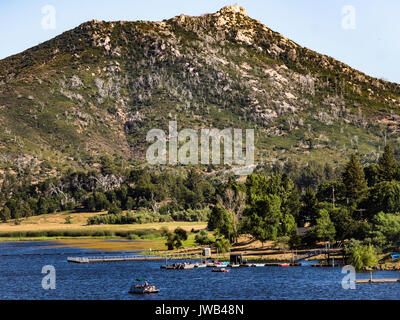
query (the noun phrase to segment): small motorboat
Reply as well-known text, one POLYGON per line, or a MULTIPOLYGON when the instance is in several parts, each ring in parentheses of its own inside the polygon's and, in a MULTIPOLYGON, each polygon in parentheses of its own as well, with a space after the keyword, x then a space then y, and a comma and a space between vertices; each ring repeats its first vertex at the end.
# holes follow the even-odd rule
POLYGON ((266 265, 264 264, 252 264, 251 267, 263 267, 266 265))
POLYGON ((229 264, 228 267, 233 268, 238 268, 241 266, 238 264, 229 264))
POLYGON ((207 267, 207 264, 203 263, 199 263, 201 264, 196 264, 195 267, 198 268, 202 268, 207 267))
POLYGON ((213 266, 216 268, 223 268, 227 266, 227 265, 221 262, 214 262, 213 266))
POLYGON ((195 264, 186 263, 182 263, 184 264, 181 264, 179 269, 190 270, 188 269, 193 269, 195 268, 195 264))
POLYGON ((221 272, 226 273, 224 272, 228 272, 230 271, 224 268, 215 268, 211 271, 214 272, 221 272))
POLYGON ((290 267, 290 264, 288 263, 283 263, 285 264, 281 264, 281 267, 290 267))
MULTIPOLYGON (((143 284, 140 283, 136 285, 132 285, 130 290, 129 293, 134 294, 152 294, 157 293, 160 291, 154 286, 149 286, 147 282, 147 281, 143 284)), ((138 278, 140 279, 135 279, 139 282, 145 281, 144 279, 138 278)))

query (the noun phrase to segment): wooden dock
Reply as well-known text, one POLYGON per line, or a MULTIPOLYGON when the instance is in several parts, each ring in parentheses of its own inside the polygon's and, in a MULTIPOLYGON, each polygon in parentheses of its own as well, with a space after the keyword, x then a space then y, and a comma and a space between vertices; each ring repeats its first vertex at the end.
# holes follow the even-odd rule
POLYGON ((152 256, 134 255, 130 255, 128 256, 103 256, 81 257, 69 257, 68 256, 67 261, 73 263, 101 263, 108 262, 129 261, 158 261, 165 260, 165 258, 163 257, 152 256))
POLYGON ((362 279, 358 280, 355 280, 355 283, 393 283, 400 282, 400 279, 362 279))

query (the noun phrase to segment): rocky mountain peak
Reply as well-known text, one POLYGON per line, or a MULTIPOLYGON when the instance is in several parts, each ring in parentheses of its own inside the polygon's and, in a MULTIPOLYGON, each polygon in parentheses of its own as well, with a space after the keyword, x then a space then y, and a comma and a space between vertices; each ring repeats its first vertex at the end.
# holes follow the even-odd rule
POLYGON ((236 4, 234 5, 232 5, 224 7, 218 12, 221 14, 234 13, 238 13, 244 15, 244 16, 248 16, 246 9, 236 4))

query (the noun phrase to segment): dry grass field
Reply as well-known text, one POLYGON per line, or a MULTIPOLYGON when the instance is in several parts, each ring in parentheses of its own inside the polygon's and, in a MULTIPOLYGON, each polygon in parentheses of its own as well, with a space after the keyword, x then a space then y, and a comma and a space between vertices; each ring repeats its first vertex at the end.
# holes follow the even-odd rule
POLYGON ((58 231, 69 230, 80 231, 91 230, 112 231, 116 232, 121 231, 131 231, 147 229, 159 230, 164 227, 173 230, 180 227, 188 231, 204 229, 206 226, 206 222, 177 222, 155 223, 142 224, 122 225, 100 225, 90 226, 86 224, 88 218, 97 215, 105 214, 105 212, 101 213, 68 213, 59 213, 30 217, 21 221, 21 224, 17 225, 12 221, 5 223, 0 223, 0 233, 38 231, 58 231), (65 220, 69 215, 71 218, 71 223, 67 225, 65 220))

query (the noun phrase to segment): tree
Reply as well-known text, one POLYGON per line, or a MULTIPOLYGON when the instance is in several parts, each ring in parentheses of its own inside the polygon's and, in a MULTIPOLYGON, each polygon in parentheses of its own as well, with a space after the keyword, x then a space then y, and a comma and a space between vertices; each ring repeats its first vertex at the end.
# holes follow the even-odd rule
POLYGON ((384 148, 384 152, 382 156, 380 157, 379 162, 378 172, 379 180, 382 181, 389 181, 394 180, 398 178, 398 174, 399 166, 398 162, 395 157, 393 149, 388 145, 384 148))
POLYGON ((375 185, 375 184, 379 182, 379 165, 374 163, 369 165, 364 168, 364 174, 367 181, 369 187, 371 187, 375 185))
POLYGON ((363 268, 368 267, 374 266, 378 264, 378 256, 375 248, 371 245, 361 245, 359 241, 352 240, 345 248, 345 253, 349 258, 349 262, 357 271, 361 271, 363 268))
POLYGON ((298 218, 300 210, 301 205, 299 192, 297 187, 291 178, 287 174, 283 174, 281 182, 282 186, 283 186, 284 192, 279 195, 282 201, 281 206, 281 210, 284 215, 290 215, 294 217, 294 218, 298 218))
POLYGON ((227 238, 234 241, 235 243, 238 241, 240 225, 240 222, 242 218, 242 214, 245 208, 246 194, 240 191, 236 192, 228 187, 223 194, 223 196, 218 196, 218 203, 226 209, 230 216, 229 222, 231 223, 233 236, 228 235, 227 238))
POLYGON ((319 202, 329 202, 333 205, 342 204, 346 204, 346 198, 344 192, 344 188, 345 190, 343 183, 340 181, 327 181, 318 186, 317 198, 319 202))
POLYGON ((344 187, 345 191, 345 195, 349 204, 354 205, 352 204, 357 204, 366 196, 367 192, 367 182, 365 179, 364 173, 362 169, 357 156, 353 154, 350 160, 345 167, 344 171, 342 175, 342 180, 344 187))
POLYGON ((368 209, 367 212, 370 219, 377 213, 382 211, 388 213, 396 212, 400 212, 400 182, 396 181, 384 181, 377 184, 372 188, 369 196, 366 202, 367 202, 368 209))
POLYGON ((121 214, 122 212, 121 208, 120 208, 115 204, 111 204, 109 208, 108 213, 110 215, 114 215, 121 214))
POLYGON ((101 170, 102 174, 107 175, 115 174, 117 170, 115 165, 114 160, 110 155, 105 155, 100 158, 101 165, 101 170))
POLYGON ((232 220, 231 216, 228 211, 224 208, 222 204, 219 203, 213 207, 209 218, 208 225, 208 230, 216 230, 227 239, 233 240, 234 236, 234 229, 232 220))
POLYGON ((84 205, 86 209, 90 212, 95 212, 96 210, 96 204, 95 199, 93 194, 90 194, 86 200, 85 199, 84 205))
POLYGON ((212 239, 211 238, 210 239, 206 230, 201 230, 200 233, 195 236, 195 243, 199 245, 209 245, 213 243, 212 239))
POLYGON ((281 205, 281 199, 276 195, 271 194, 267 194, 262 200, 255 202, 253 206, 249 207, 246 211, 247 211, 246 216, 245 228, 255 239, 261 241, 263 245, 265 241, 270 240, 275 240, 279 234, 280 222, 282 218, 282 214, 280 209, 281 205))
POLYGON ((329 213, 332 222, 333 222, 336 232, 335 238, 338 240, 345 240, 354 237, 358 227, 357 222, 353 218, 349 210, 346 208, 340 207, 342 208, 333 208, 329 213))
POLYGON ((229 252, 230 248, 230 244, 229 240, 224 238, 220 238, 215 242, 215 246, 218 250, 219 253, 222 253, 229 252))
POLYGON ((168 249, 168 250, 172 250, 181 248, 183 245, 181 239, 175 233, 169 232, 165 235, 167 236, 167 242, 165 243, 168 249))
POLYGON ((180 240, 185 241, 189 238, 188 237, 187 231, 179 227, 177 228, 176 228, 174 232, 175 234, 180 240))
POLYGON ((302 203, 297 223, 300 225, 304 225, 306 221, 310 221, 311 224, 314 225, 318 216, 318 207, 317 209, 318 202, 314 190, 310 187, 308 187, 305 192, 302 196, 301 201, 302 203))
POLYGON ((132 197, 128 197, 126 203, 126 208, 128 211, 133 209, 134 205, 134 201, 132 197))
POLYGON ((290 238, 296 236, 297 232, 297 225, 294 217, 290 214, 285 214, 281 220, 279 236, 289 236, 290 238))
POLYGON ((10 209, 6 206, 0 211, 0 218, 3 222, 7 222, 11 217, 11 213, 10 209))
POLYGON ((398 246, 400 243, 400 214, 386 214, 380 211, 374 218, 372 222, 373 226, 373 230, 371 234, 374 243, 382 247, 386 246, 390 247, 391 246, 398 246))
POLYGON ((110 202, 107 198, 105 194, 101 192, 95 192, 94 195, 95 207, 97 211, 101 211, 110 207, 110 202))
POLYGON ((311 228, 310 232, 313 236, 314 234, 315 239, 325 241, 333 241, 335 236, 336 232, 334 225, 330 218, 328 211, 325 209, 321 209, 319 212, 319 216, 316 220, 316 225, 311 228))

